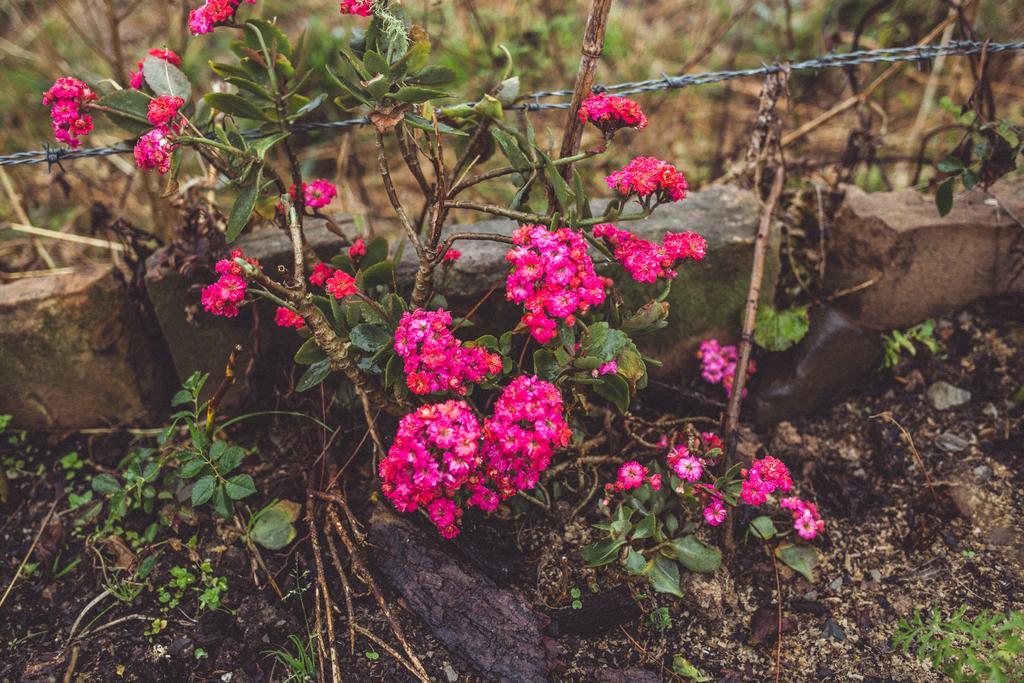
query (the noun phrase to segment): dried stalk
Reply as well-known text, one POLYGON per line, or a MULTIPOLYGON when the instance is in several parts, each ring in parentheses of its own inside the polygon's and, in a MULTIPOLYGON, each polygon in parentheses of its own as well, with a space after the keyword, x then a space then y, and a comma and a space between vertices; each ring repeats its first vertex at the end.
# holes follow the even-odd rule
MULTIPOLYGON (((579 68, 569 109, 562 141, 560 157, 569 157, 575 155, 579 148, 585 123, 579 120, 578 113, 583 100, 591 94, 597 65, 603 52, 605 34, 612 0, 593 0, 587 22, 579 68)), ((572 177, 572 163, 562 168, 562 175, 568 182, 572 177)))

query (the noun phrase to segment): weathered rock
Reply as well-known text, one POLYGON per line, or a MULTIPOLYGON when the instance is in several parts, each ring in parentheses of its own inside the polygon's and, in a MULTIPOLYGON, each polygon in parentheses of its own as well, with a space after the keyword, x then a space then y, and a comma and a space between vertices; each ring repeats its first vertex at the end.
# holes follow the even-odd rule
MULTIPOLYGON (((753 256, 753 245, 759 217, 759 205, 753 194, 733 186, 722 185, 691 193, 684 202, 659 207, 649 219, 622 225, 645 239, 659 241, 667 231, 692 230, 704 236, 708 243, 708 256, 702 263, 684 263, 667 300, 671 306, 668 327, 649 338, 640 340, 641 351, 665 363, 653 373, 673 380, 680 370, 697 365, 693 355, 701 340, 711 336, 727 339, 738 339, 742 309, 746 299, 753 256)), ((494 288, 494 292, 473 318, 480 334, 506 329, 515 324, 522 313, 521 308, 505 301, 503 283, 509 269, 505 257, 508 245, 484 241, 462 241, 456 245, 463 255, 438 282, 438 289, 448 298, 449 307, 458 314, 465 314, 494 288)), ((659 294, 663 285, 645 285, 629 282, 623 288, 626 301, 636 308, 659 294)), ((507 220, 494 220, 470 225, 450 226, 444 232, 490 232, 510 234, 517 224, 507 220)), ((769 248, 762 291, 774 291, 780 267, 778 231, 769 248)), ((415 270, 415 261, 409 248, 399 271, 399 282, 411 283, 415 270)))
POLYGON ((169 370, 145 332, 135 306, 111 266, 82 269, 72 274, 28 279, 0 287, 0 373, 4 386, 0 394, 0 413, 12 414, 15 426, 27 429, 70 429, 129 423, 145 419, 156 409, 166 404, 171 387, 169 370))
MULTIPOLYGON (((217 278, 207 268, 196 268, 184 276, 170 246, 153 253, 147 262, 146 289, 171 355, 177 377, 181 382, 197 370, 211 373, 214 378, 208 384, 208 392, 217 385, 231 351, 236 344, 244 348, 238 362, 238 368, 246 368, 256 347, 264 368, 292 368, 290 358, 301 341, 296 335, 284 333, 274 325, 275 305, 265 300, 244 307, 237 318, 230 319, 211 316, 203 311, 200 302, 200 290, 217 278)), ((278 266, 292 266, 292 249, 288 236, 280 230, 267 229, 243 235, 232 246, 259 260, 265 272, 276 275, 278 266)), ((304 229, 308 243, 325 259, 337 254, 341 240, 326 228, 322 221, 309 221, 304 229)), ((236 386, 228 394, 226 402, 230 403, 241 393, 236 386)))
POLYGON ((750 404, 760 425, 765 426, 811 413, 827 405, 866 377, 881 359, 883 348, 878 334, 864 329, 841 313, 830 308, 818 307, 810 310, 810 327, 807 336, 795 347, 785 352, 766 356, 752 382, 750 404))
POLYGON ((541 629, 544 618, 532 610, 524 598, 516 591, 500 587, 487 577, 455 559, 439 547, 438 542, 389 510, 378 506, 371 517, 369 535, 376 565, 435 636, 454 654, 461 656, 488 680, 504 682, 546 682, 549 668, 549 655, 541 629))
MULTIPOLYGON (((931 196, 912 190, 870 194, 849 186, 843 204, 829 233, 828 281, 833 290, 841 290, 872 282, 869 286, 836 302, 863 325, 878 329, 904 327, 963 307, 978 298, 1024 291, 1024 277, 1014 276, 1014 266, 1022 257, 1011 248, 1023 228, 979 190, 957 195, 951 213, 940 218, 931 196)), ((990 192, 1018 216, 1024 215, 1024 177, 997 183, 990 192)))
POLYGON ((947 432, 938 434, 935 440, 935 445, 945 451, 954 453, 966 450, 970 445, 968 441, 957 435, 947 432))
POLYGON ((971 400, 972 396, 971 392, 943 381, 938 381, 929 386, 926 392, 926 397, 930 405, 937 410, 946 410, 966 404, 971 400))

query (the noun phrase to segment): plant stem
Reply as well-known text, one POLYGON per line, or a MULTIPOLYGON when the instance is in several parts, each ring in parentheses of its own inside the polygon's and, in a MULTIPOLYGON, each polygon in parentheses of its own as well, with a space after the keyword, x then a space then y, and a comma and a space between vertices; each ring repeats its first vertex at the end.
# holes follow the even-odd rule
MULTIPOLYGON (((579 69, 574 88, 574 92, 568 112, 561 148, 560 157, 570 157, 576 154, 580 144, 585 123, 579 120, 578 113, 583 100, 590 95, 597 65, 603 51, 605 34, 612 0, 593 0, 587 22, 579 69)), ((562 175, 568 182, 572 177, 572 166, 570 162, 562 171, 562 175)))

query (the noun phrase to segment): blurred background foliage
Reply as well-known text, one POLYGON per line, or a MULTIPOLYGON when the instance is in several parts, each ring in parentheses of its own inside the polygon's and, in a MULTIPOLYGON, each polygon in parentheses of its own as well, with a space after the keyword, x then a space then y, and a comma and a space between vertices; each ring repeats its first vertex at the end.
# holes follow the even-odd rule
MULTIPOLYGON (((1024 35, 1024 3, 980 0, 949 3, 932 0, 616 0, 597 81, 607 83, 751 66, 842 51, 908 45, 919 42, 944 21, 954 20, 933 42, 963 38, 1009 41, 1024 35)), ((207 62, 227 56, 234 31, 222 29, 201 38, 188 37, 184 23, 194 0, 0 0, 0 153, 40 148, 52 139, 40 95, 59 75, 74 75, 102 88, 104 78, 126 83, 126 75, 150 47, 171 47, 184 57, 184 69, 202 91, 225 86, 212 81, 207 62)), ((929 185, 936 163, 959 143, 956 106, 966 103, 976 91, 978 60, 952 58, 923 67, 907 64, 873 91, 865 106, 853 107, 800 139, 787 150, 788 162, 816 183, 831 187, 849 179, 869 190, 929 185), (913 168, 919 157, 926 171, 913 168)), ((522 80, 521 93, 571 87, 579 58, 579 46, 589 2, 585 0, 406 0, 407 14, 430 29, 437 58, 459 74, 456 92, 472 100, 496 85, 510 67, 522 80)), ((65 231, 96 232, 96 214, 120 216, 167 239, 179 221, 160 179, 135 172, 130 155, 66 163, 49 173, 45 165, 12 167, 1 175, 0 217, 65 231)), ((601 163, 603 172, 641 153, 656 155, 681 165, 694 187, 721 177, 746 148, 762 85, 756 78, 638 96, 652 123, 648 131, 623 136, 601 163)), ((383 226, 391 209, 375 179, 370 130, 350 129, 306 135, 305 172, 338 180, 342 194, 332 209, 364 215, 383 226)), ((337 2, 319 0, 261 0, 254 6, 244 5, 241 16, 275 17, 293 37, 304 31, 316 65, 334 61, 336 48, 360 22, 338 15, 337 2)), ((863 89, 888 68, 885 64, 791 76, 790 131, 863 89)), ((1024 57, 1014 52, 991 60, 987 74, 993 115, 1020 122, 1024 105, 1024 57)), ((537 133, 556 140, 566 114, 560 111, 535 114, 537 133)), ((121 142, 119 131, 97 117, 97 130, 85 144, 96 146, 121 142)), ((10 251, 11 234, 0 230, 0 263, 10 251)), ((324 121, 352 115, 326 106, 318 114, 324 121)), ((602 172, 588 177, 595 189, 602 185, 602 172)), ((30 265, 4 263, 2 270, 30 265)))

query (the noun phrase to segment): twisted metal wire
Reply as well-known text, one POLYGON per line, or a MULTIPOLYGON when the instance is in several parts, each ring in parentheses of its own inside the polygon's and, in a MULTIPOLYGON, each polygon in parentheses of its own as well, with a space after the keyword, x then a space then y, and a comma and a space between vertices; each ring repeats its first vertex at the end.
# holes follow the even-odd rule
MULTIPOLYGON (((659 78, 608 85, 595 85, 593 91, 630 95, 716 83, 746 77, 763 76, 784 70, 795 71, 808 71, 839 68, 865 64, 905 62, 926 62, 940 56, 961 56, 1024 50, 1024 41, 1005 43, 990 43, 975 41, 952 41, 942 45, 919 45, 823 55, 802 61, 764 65, 760 67, 674 76, 664 75, 659 78)), ((100 157, 133 152, 133 144, 124 143, 114 146, 73 150, 46 146, 43 150, 20 152, 0 156, 0 166, 11 166, 44 163, 51 167, 65 160, 100 157)), ((505 110, 523 110, 532 111, 568 109, 571 102, 540 102, 549 98, 571 98, 573 90, 537 91, 523 97, 520 103, 505 106, 505 110)), ((306 123, 294 125, 294 131, 310 131, 338 129, 368 125, 366 116, 330 122, 306 123)), ((247 137, 259 137, 261 133, 251 130, 247 137)))

